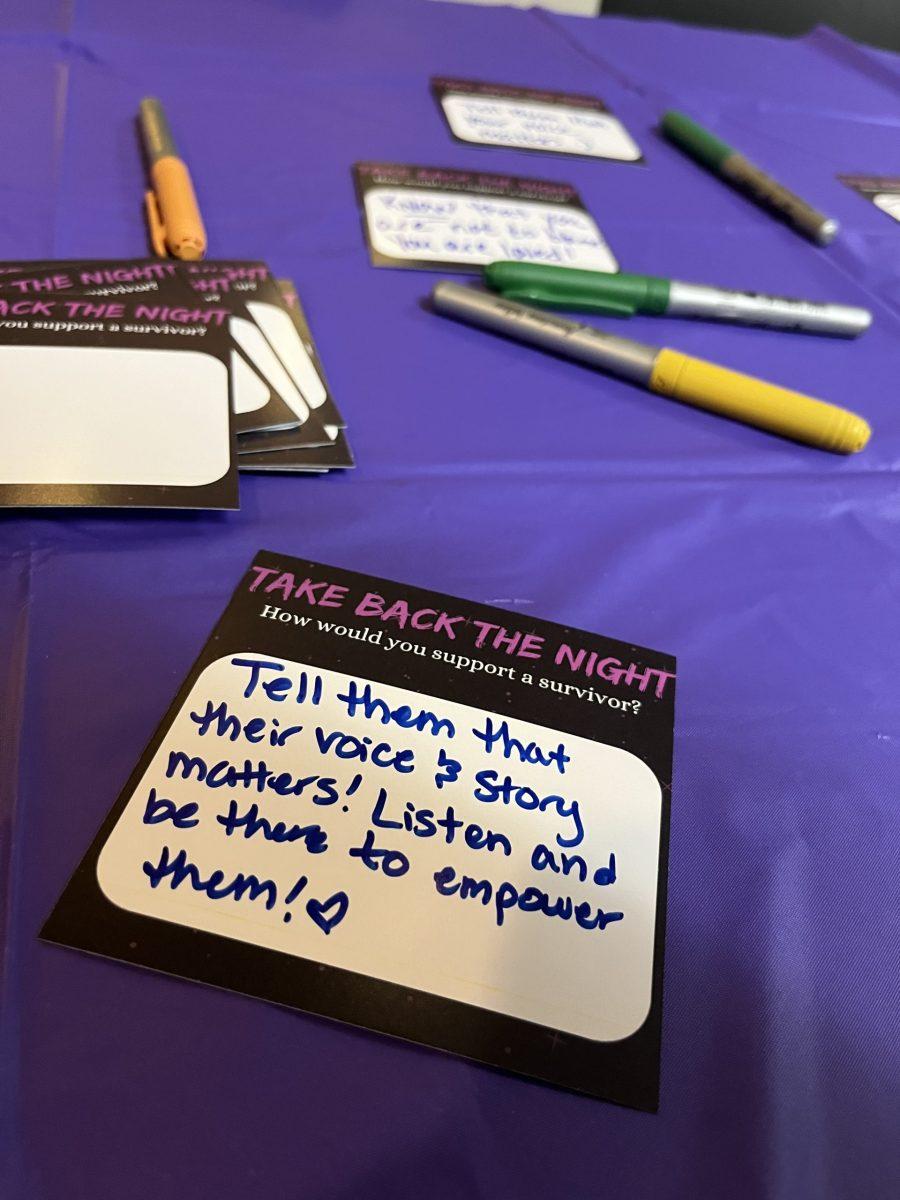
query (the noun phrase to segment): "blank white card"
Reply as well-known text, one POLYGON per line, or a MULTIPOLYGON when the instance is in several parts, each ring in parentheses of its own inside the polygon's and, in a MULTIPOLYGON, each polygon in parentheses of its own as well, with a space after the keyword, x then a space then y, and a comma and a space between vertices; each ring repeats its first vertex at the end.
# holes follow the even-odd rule
POLYGON ((230 460, 229 383, 226 365, 213 356, 191 350, 4 345, 0 349, 0 484, 198 486, 215 482, 228 472, 230 460))

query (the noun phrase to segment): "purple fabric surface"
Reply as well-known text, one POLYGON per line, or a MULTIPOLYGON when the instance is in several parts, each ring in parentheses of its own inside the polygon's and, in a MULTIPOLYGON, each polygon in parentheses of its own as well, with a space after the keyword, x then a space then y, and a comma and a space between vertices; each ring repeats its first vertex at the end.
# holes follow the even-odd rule
POLYGON ((10 513, 0 517, 0 790, 3 975, 0 1116, 4 1200, 147 1200, 158 1195, 328 1200, 359 1197, 510 1200, 601 1196, 874 1200, 900 1191, 897 1082, 897 623, 900 418, 895 389, 900 303, 900 228, 833 179, 838 171, 900 173, 893 64, 821 31, 799 43, 606 19, 596 22, 427 2, 157 3, 151 25, 130 5, 14 6, 0 36, 0 148, 5 162, 0 255, 132 255, 143 248, 142 178, 131 119, 141 94, 163 96, 203 200, 213 254, 262 258, 296 280, 360 464, 347 478, 243 478, 241 513, 222 515, 10 513), (677 653, 680 671, 673 803, 661 1108, 655 1118, 521 1081, 452 1058, 237 997, 39 944, 35 935, 254 551, 263 546, 506 606, 677 653), (842 461, 685 409, 602 376, 432 317, 419 306, 435 275, 369 268, 349 174, 356 157, 509 171, 575 183, 625 268, 872 306, 877 321, 858 344, 646 318, 605 327, 678 347, 857 408, 876 431, 864 454, 842 461), (645 167, 459 146, 451 140, 426 88, 434 72, 598 93, 623 118, 647 154, 645 167), (827 252, 808 245, 687 162, 651 129, 665 103, 685 108, 842 219, 846 234, 827 252))

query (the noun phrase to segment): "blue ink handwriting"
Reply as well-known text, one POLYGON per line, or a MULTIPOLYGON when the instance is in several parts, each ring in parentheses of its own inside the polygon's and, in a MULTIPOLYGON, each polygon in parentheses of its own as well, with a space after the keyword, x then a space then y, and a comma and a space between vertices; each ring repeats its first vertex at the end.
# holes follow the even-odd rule
POLYGON ((245 813, 239 814, 237 801, 231 798, 227 814, 218 814, 215 820, 224 827, 226 836, 230 837, 239 830, 243 830, 243 837, 248 840, 261 832, 265 840, 280 843, 292 843, 296 841, 303 841, 308 852, 312 854, 324 853, 328 848, 327 833, 319 824, 314 824, 302 826, 297 824, 288 825, 282 821, 274 823, 259 815, 259 807, 255 802, 250 805, 245 813))
POLYGON ((411 773, 415 768, 414 760, 415 756, 413 749, 396 750, 387 742, 373 743, 373 739, 369 737, 358 738, 354 735, 336 731, 327 734, 320 727, 316 727, 315 734, 316 742, 321 755, 332 753, 341 760, 357 759, 363 762, 370 762, 379 768, 392 768, 402 774, 411 773))
POLYGON ((575 905, 569 896, 552 898, 538 887, 528 886, 520 892, 511 882, 505 881, 495 886, 488 880, 478 880, 466 875, 457 878, 454 867, 447 866, 434 873, 435 888, 442 897, 456 895, 461 899, 477 899, 486 907, 493 899, 497 926, 503 927, 507 911, 516 908, 523 912, 536 912, 548 917, 556 917, 566 921, 574 919, 578 926, 589 931, 596 929, 604 930, 608 924, 625 919, 623 912, 606 912, 598 907, 595 911, 589 902, 583 901, 575 905))
POLYGON ((573 847, 579 845, 585 836, 578 800, 567 801, 565 797, 555 794, 541 796, 529 787, 516 785, 508 774, 500 778, 498 772, 491 770, 481 770, 475 776, 476 788, 473 793, 474 798, 485 803, 501 802, 505 805, 514 804, 522 809, 546 811, 553 808, 562 819, 571 819, 574 827, 573 835, 566 838, 556 833, 556 842, 563 847, 573 847))
POLYGON ((222 759, 211 766, 200 756, 191 756, 182 751, 170 751, 165 774, 168 779, 180 773, 180 778, 186 780, 194 778, 214 789, 221 787, 241 787, 262 793, 269 790, 280 796, 300 796, 316 784, 317 790, 311 798, 313 804, 325 806, 335 804, 340 797, 334 778, 315 775, 295 778, 290 772, 276 772, 268 767, 264 760, 258 760, 255 764, 245 758, 243 768, 222 759))
POLYGON ((409 869, 409 859, 401 852, 388 849, 374 847, 374 833, 373 829, 368 829, 362 846, 351 848, 348 852, 349 856, 359 858, 368 869, 377 872, 380 868, 384 874, 390 877, 398 877, 404 875, 409 869))
POLYGON ((560 774, 564 774, 566 765, 572 760, 561 741, 555 749, 545 751, 534 741, 525 743, 511 734, 508 723, 505 719, 495 728, 492 717, 486 716, 483 730, 473 728, 472 733, 479 740, 483 742, 486 753, 490 754, 498 743, 504 758, 508 759, 515 753, 519 762, 547 766, 556 766, 560 774))
POLYGON ((304 726, 298 725, 281 728, 278 719, 267 720, 258 716, 244 723, 235 715, 229 712, 227 703, 223 701, 214 706, 209 699, 206 703, 206 710, 203 714, 193 711, 189 714, 191 719, 198 727, 198 736, 204 736, 211 731, 218 737, 226 737, 233 742, 242 736, 250 743, 257 744, 266 738, 272 747, 281 747, 293 736, 301 732, 304 726))
POLYGON ((392 819, 386 815, 388 804, 388 793, 382 788, 372 812, 371 821, 373 826, 384 829, 401 830, 420 838, 439 836, 438 829, 443 830, 443 840, 448 845, 453 844, 458 831, 462 830, 462 838, 467 846, 474 850, 487 849, 490 853, 499 847, 507 857, 512 853, 511 843, 504 834, 484 829, 475 822, 467 823, 457 817, 453 805, 448 805, 443 816, 437 817, 431 808, 418 808, 407 800, 399 820, 392 819))
POLYGON ((371 684, 367 682, 362 690, 354 679, 348 684, 346 693, 340 693, 335 697, 346 706, 349 718, 355 717, 359 711, 366 719, 377 719, 382 725, 395 724, 405 729, 413 729, 419 732, 427 732, 436 738, 445 732, 449 739, 455 737, 455 728, 452 721, 447 718, 443 718, 426 709, 422 709, 416 712, 406 704, 391 709, 387 702, 373 694, 371 684))

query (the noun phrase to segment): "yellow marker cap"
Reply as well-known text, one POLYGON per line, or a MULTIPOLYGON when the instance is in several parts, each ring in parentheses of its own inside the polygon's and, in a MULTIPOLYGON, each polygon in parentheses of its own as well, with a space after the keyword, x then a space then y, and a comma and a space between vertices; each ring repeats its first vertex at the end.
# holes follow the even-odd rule
POLYGON ((672 350, 664 348, 657 355, 649 383, 653 391, 809 445, 837 453, 850 454, 863 450, 872 432, 863 418, 848 410, 672 350))

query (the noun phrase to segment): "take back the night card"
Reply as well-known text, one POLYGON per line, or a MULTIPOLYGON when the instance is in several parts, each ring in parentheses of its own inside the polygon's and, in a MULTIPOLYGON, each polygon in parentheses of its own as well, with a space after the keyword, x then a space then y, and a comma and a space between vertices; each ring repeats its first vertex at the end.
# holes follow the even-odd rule
POLYGON ((641 151, 623 125, 599 98, 581 94, 565 93, 464 79, 433 77, 431 88, 454 138, 465 144, 499 146, 534 151, 633 162, 641 162, 641 151))
POLYGON ((430 270, 439 269, 477 273, 480 267, 498 260, 532 262, 609 272, 618 271, 617 262, 592 216, 586 211, 576 188, 564 183, 501 174, 402 164, 368 162, 355 164, 354 177, 372 266, 430 270))
POLYGON ((266 999, 441 1049, 546 1082, 651 1111, 657 1106, 675 670, 671 656, 519 614, 269 552, 259 552, 41 933, 47 940, 266 999))

